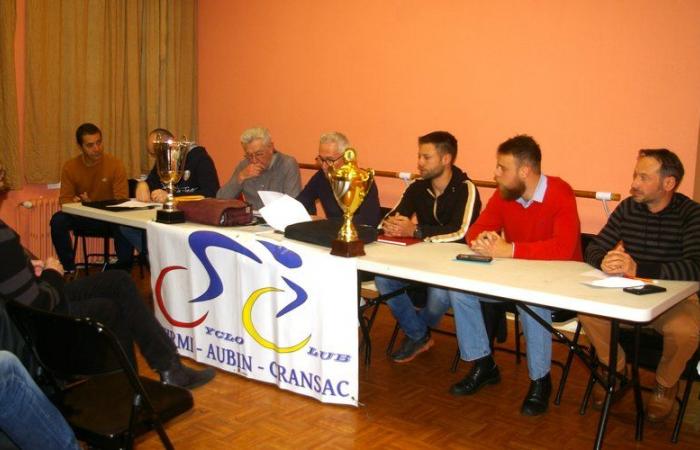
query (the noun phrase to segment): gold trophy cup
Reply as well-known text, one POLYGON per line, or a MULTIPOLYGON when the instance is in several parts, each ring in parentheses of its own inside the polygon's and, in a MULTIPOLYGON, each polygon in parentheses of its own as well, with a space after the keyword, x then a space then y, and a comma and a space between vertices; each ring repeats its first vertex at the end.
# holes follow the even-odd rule
POLYGON ((157 135, 153 145, 156 159, 156 168, 160 179, 166 186, 167 197, 162 209, 157 211, 157 216, 156 221, 162 223, 173 224, 185 222, 184 212, 176 209, 173 195, 174 189, 174 185, 178 183, 183 176, 185 163, 191 143, 184 138, 180 141, 176 141, 170 140, 166 142, 162 141, 160 135, 157 135))
POLYGON ((350 147, 344 151, 343 157, 345 162, 340 168, 336 169, 331 165, 328 171, 327 176, 336 199, 343 212, 343 223, 336 238, 332 244, 331 254, 338 256, 349 257, 365 255, 363 242, 359 238, 357 232, 352 222, 353 215, 361 204, 368 193, 373 182, 374 173, 372 169, 359 169, 356 162, 356 151, 350 147))

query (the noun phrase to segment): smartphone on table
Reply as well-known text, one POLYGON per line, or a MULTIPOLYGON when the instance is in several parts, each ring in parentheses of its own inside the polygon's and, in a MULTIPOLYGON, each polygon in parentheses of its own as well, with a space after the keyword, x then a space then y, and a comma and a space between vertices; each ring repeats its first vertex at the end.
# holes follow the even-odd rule
POLYGON ((490 256, 486 256, 475 254, 458 254, 456 258, 457 260, 462 261, 478 262, 485 263, 489 263, 494 259, 490 256))
POLYGON ((646 285, 635 287, 629 287, 623 288, 623 291, 629 293, 637 295, 644 295, 661 292, 665 292, 667 289, 661 286, 656 285, 652 284, 644 284, 646 285))

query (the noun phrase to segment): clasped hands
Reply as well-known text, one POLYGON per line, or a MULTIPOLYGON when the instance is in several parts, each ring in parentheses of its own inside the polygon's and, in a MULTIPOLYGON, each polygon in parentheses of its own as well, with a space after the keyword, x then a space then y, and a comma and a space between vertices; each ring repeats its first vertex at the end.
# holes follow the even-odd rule
POLYGON ((393 216, 389 216, 383 221, 382 228, 387 236, 400 237, 412 237, 417 227, 409 217, 403 216, 397 213, 393 216))
POLYGON ((160 203, 164 203, 167 198, 167 192, 162 189, 156 189, 150 192, 148 185, 145 181, 139 181, 136 188, 135 195, 136 200, 143 202, 147 202, 151 201, 160 203))
POLYGON ((73 201, 76 202, 88 202, 91 200, 90 199, 87 192, 84 192, 80 194, 73 197, 73 201))
POLYGON ((635 277, 637 272, 637 262, 625 251, 623 243, 620 241, 615 247, 606 254, 601 263, 601 270, 607 274, 614 275, 621 275, 631 277, 635 277))
POLYGON ((495 257, 501 257, 508 258, 513 257, 514 248, 512 243, 508 242, 505 237, 493 231, 483 231, 473 240, 469 244, 470 248, 476 253, 480 255, 495 257))

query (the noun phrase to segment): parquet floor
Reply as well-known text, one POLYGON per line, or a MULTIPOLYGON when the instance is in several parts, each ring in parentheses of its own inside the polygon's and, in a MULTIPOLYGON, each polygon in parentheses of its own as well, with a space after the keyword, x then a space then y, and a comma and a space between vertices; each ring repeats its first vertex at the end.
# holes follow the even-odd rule
MULTIPOLYGON (((452 397, 448 392, 449 386, 465 374, 468 365, 461 362, 457 375, 448 371, 456 348, 455 337, 435 334, 436 346, 410 363, 400 365, 391 362, 384 354, 394 323, 387 309, 383 308, 372 332, 374 351, 370 369, 360 369, 360 407, 326 405, 311 399, 279 390, 275 387, 219 371, 214 381, 194 391, 195 409, 165 425, 167 431, 177 449, 309 449, 320 448, 343 449, 587 449, 592 447, 599 414, 591 409, 582 417, 578 410, 587 377, 582 364, 575 362, 561 406, 551 405, 547 415, 535 418, 520 416, 519 408, 528 386, 526 362, 516 365, 513 355, 501 352, 495 354, 503 376, 500 384, 487 387, 473 397, 452 397)), ((700 383, 696 383, 678 445, 671 444, 672 421, 659 425, 646 423, 643 442, 634 441, 633 396, 631 392, 614 405, 606 434, 605 449, 700 449, 700 383)), ((156 434, 151 433, 137 440, 137 449, 162 449, 156 434)), ((555 344, 554 357, 564 360, 564 348, 555 344)), ((141 283, 142 291, 150 296, 147 274, 141 283)), ((561 372, 558 367, 552 367, 553 380, 558 383, 561 372)), ((154 376, 142 359, 140 366, 145 375, 154 376)), ((643 374, 643 380, 649 381, 650 374, 643 374)), ((512 331, 507 345, 512 347, 512 331)), ((136 270, 133 278, 141 280, 136 270)))

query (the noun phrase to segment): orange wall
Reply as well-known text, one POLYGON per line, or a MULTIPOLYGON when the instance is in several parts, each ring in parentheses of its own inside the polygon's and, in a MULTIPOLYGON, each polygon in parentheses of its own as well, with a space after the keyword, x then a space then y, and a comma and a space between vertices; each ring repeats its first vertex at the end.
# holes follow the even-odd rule
MULTIPOLYGON (((245 127, 260 123, 270 128, 279 149, 311 163, 321 131, 343 130, 359 150, 361 165, 386 170, 415 170, 416 136, 437 129, 449 130, 458 137, 460 145, 458 164, 476 179, 491 179, 496 145, 516 133, 531 133, 542 145, 544 172, 566 178, 575 189, 627 192, 637 149, 644 147, 669 147, 680 155, 690 176, 680 190, 690 195, 694 180, 700 109, 700 1, 681 1, 478 1, 362 0, 352 1, 207 0, 199 3, 199 140, 212 152, 222 181, 226 180, 242 154, 237 138, 245 127)), ((595 231, 605 222, 601 207, 593 200, 580 200, 579 209, 585 231, 595 231)), ((403 189, 400 181, 384 181, 379 185, 383 204, 392 204, 403 189)))

